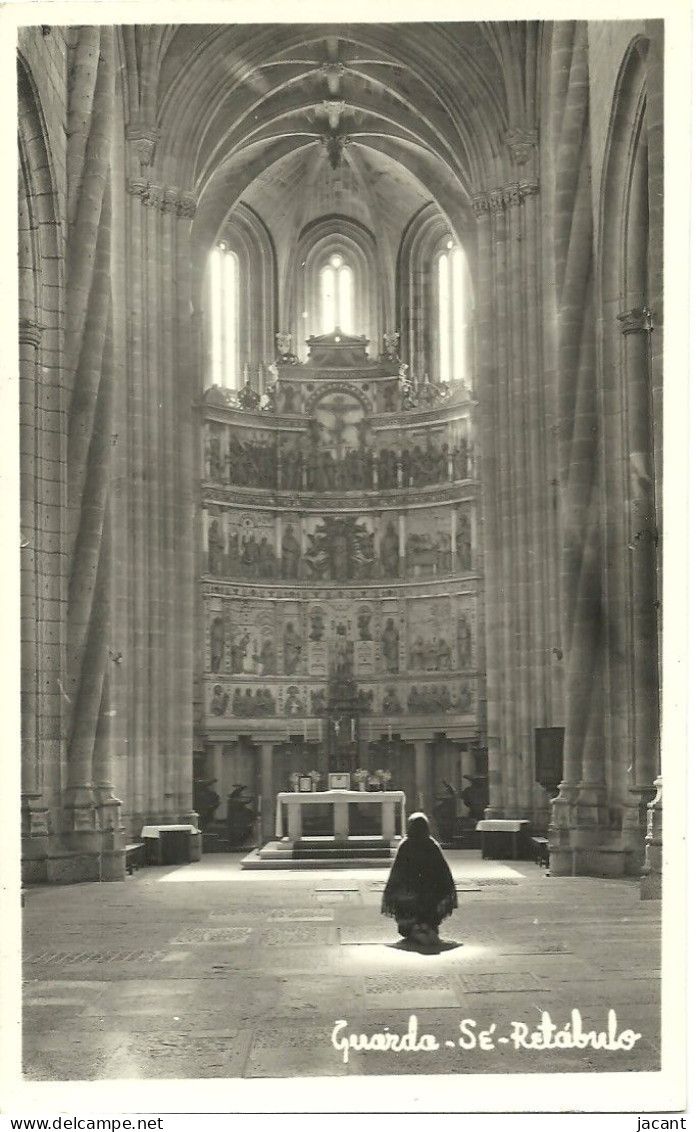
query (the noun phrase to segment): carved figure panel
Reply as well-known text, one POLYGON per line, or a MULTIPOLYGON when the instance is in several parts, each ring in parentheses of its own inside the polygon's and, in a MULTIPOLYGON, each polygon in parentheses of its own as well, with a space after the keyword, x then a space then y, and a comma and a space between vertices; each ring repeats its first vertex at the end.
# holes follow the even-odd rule
POLYGON ((476 652, 476 631, 477 627, 476 618, 476 607, 472 598, 459 598, 455 608, 456 654, 458 667, 466 669, 477 667, 476 652))
POLYGON ((368 516, 334 515, 320 518, 310 517, 307 521, 307 545, 304 557, 305 572, 308 579, 345 581, 372 578, 375 568, 374 519, 368 516))
POLYGON ((271 717, 276 714, 276 700, 272 690, 267 687, 242 687, 238 685, 232 691, 230 703, 230 713, 237 718, 256 718, 271 717))
POLYGON ((455 510, 456 528, 455 542, 456 546, 455 554, 456 570, 464 572, 473 569, 473 554, 471 509, 469 504, 460 504, 455 510))
POLYGON ((300 578, 301 548, 299 525, 292 523, 286 523, 283 529, 281 544, 281 578, 289 580, 300 578))
POLYGON ((449 574, 452 570, 452 544, 450 511, 446 508, 420 509, 408 512, 407 519, 406 554, 406 573, 412 577, 429 577, 449 574))
POLYGON ((227 547, 225 576, 255 579, 261 578, 272 579, 278 575, 278 561, 275 549, 275 519, 269 512, 242 512, 230 510, 227 515, 227 547))
POLYGON ((453 652, 452 629, 449 598, 413 601, 409 605, 409 635, 408 668, 414 672, 423 672, 448 671, 452 669, 453 652))
POLYGON ((395 578, 399 576, 400 570, 398 520, 385 514, 382 518, 381 536, 379 549, 380 569, 381 576, 387 578, 395 578))

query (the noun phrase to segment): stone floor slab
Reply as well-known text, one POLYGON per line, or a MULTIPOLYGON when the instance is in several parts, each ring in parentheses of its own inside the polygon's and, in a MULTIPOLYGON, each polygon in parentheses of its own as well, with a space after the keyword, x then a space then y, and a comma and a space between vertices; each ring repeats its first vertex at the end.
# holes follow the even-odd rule
POLYGON ((404 1074, 631 1072, 658 1068, 660 1041, 660 907, 641 905, 637 882, 545 877, 532 865, 483 862, 475 852, 447 853, 460 892, 459 906, 441 933, 462 945, 434 956, 398 949, 395 923, 378 912, 384 880, 367 871, 349 870, 339 876, 321 870, 300 874, 241 873, 237 857, 227 855, 180 867, 141 870, 121 885, 84 885, 30 891, 24 911, 26 966, 24 1040, 26 1072, 31 1080, 111 1079, 129 1072, 140 1077, 266 1077, 404 1074), (503 1043, 491 1050, 462 1050, 457 1042, 462 1019, 473 1018, 479 1026, 497 1025, 499 1035, 515 1020, 534 1028, 545 1009, 562 1026, 573 1008, 581 1009, 585 1025, 606 1026, 607 1009, 614 1008, 621 1023, 643 1034, 638 1044, 619 1059, 602 1051, 514 1051, 503 1043), (347 1066, 330 1040, 335 1022, 345 1018, 356 1032, 385 1034, 385 1027, 408 1027, 411 1015, 440 1041, 438 1052, 353 1051, 347 1066))

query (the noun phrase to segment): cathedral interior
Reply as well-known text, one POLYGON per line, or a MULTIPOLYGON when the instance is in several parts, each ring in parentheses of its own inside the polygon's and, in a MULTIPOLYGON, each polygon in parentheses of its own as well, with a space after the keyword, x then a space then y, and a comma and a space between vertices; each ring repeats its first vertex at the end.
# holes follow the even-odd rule
MULTIPOLYGON (((567 1073, 561 1108, 587 1111, 605 1073, 626 1074, 634 1101, 655 1112, 657 1071, 678 1073, 681 1056, 661 1058, 663 351, 663 21, 662 20, 40 25, 18 28, 19 487, 21 599, 21 837, 25 1081, 205 1078, 195 1103, 209 1104, 209 1078, 230 1078, 225 1111, 289 1111, 354 1111, 369 1094, 353 1077, 454 1074, 455 1100, 437 1094, 432 1111, 486 1111, 528 1074, 567 1073), (413 810, 429 815, 440 870, 450 869, 444 939, 425 954, 380 916, 413 810), (531 1036, 522 1046, 455 1041, 465 1017, 531 1036), (441 1039, 395 1057, 384 1035, 412 1034, 415 1025, 441 1039), (290 1077, 332 1077, 332 1095, 293 1090, 290 1077), (505 1091, 476 1091, 474 1076, 504 1072, 505 1091), (243 1091, 265 1076, 286 1078, 283 1090, 243 1091), (541 1024, 567 1041, 540 1047, 541 1024), (569 1043, 579 1025, 600 1037, 569 1043)), ((155 1108, 183 1112, 190 1099, 170 1079, 155 1108)), ((134 1086, 112 1102, 139 1104, 134 1086)))
POLYGON ((661 785, 659 752, 663 158, 662 23, 638 21, 70 26, 23 26, 18 35, 20 427, 21 431, 22 867, 26 883, 124 879, 127 847, 152 825, 222 826, 228 796, 244 799, 260 845, 274 836, 276 796, 307 779, 320 791, 341 771, 362 788, 403 790, 408 810, 425 809, 445 843, 472 848, 478 819, 519 819, 548 844, 551 875, 632 877, 645 897, 660 894, 661 785))

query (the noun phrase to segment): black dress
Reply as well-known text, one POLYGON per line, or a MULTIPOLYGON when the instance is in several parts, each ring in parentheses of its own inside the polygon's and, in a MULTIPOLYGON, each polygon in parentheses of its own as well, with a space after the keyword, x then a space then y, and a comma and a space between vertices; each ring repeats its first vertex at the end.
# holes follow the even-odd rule
POLYGON ((384 891, 381 908, 382 914, 396 918, 400 934, 408 936, 413 926, 417 924, 426 925, 435 932, 439 925, 458 905, 456 889, 450 869, 437 842, 430 836, 416 838, 409 835, 400 845, 384 891))

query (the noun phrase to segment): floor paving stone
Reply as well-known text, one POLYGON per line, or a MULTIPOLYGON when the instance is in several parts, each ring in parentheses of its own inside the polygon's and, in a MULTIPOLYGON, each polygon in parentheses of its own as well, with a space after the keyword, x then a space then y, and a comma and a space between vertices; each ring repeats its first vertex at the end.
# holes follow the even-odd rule
POLYGON ((459 906, 441 933, 461 946, 434 956, 399 949, 395 923, 378 912, 385 877, 371 871, 243 874, 236 856, 210 857, 189 866, 143 869, 121 885, 78 885, 67 888, 38 887, 29 891, 25 907, 24 1062, 28 1079, 71 1081, 120 1078, 345 1076, 408 1074, 631 1072, 658 1069, 660 1053, 660 904, 640 902, 637 882, 547 877, 529 863, 485 862, 474 852, 447 852, 459 889, 459 906), (545 1010, 560 1027, 569 1021, 572 1008, 581 1010, 584 1026, 606 1027, 608 1010, 615 1009, 620 1024, 642 1034, 632 1051, 516 1050, 503 1042, 488 1050, 459 1046, 463 1018, 504 1036, 513 1020, 534 1029, 545 1010), (332 1041, 333 1029, 342 1018, 356 1034, 406 1033, 412 1017, 439 1042, 437 1051, 353 1050, 347 1063, 332 1041))

